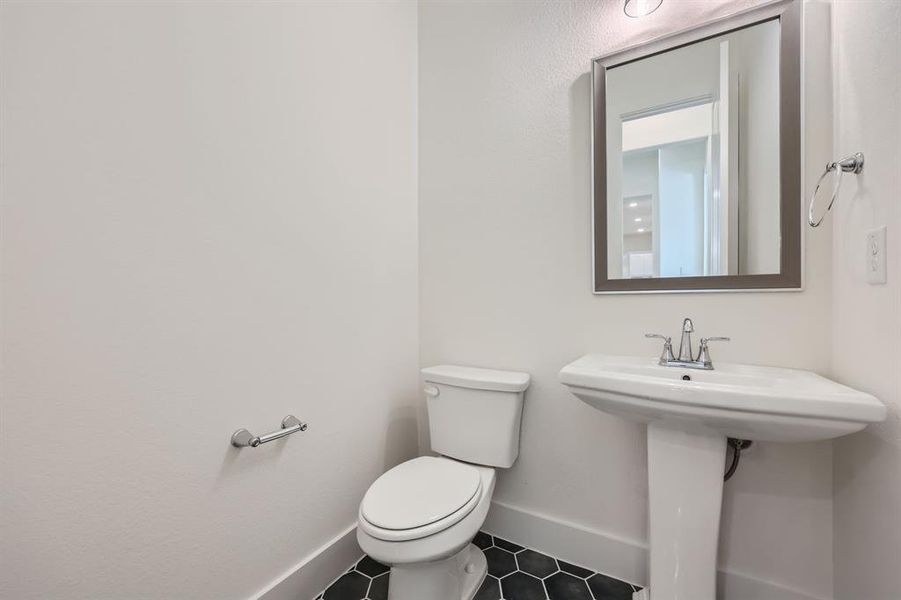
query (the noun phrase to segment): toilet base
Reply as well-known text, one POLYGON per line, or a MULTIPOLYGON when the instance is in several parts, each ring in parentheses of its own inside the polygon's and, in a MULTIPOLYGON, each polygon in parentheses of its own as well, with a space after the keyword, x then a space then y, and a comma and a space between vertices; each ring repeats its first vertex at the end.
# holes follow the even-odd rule
POLYGON ((487 574, 487 561, 483 552, 472 543, 462 550, 449 558, 434 562, 393 566, 390 574, 388 594, 388 600, 421 600, 427 598, 431 600, 472 600, 487 574))

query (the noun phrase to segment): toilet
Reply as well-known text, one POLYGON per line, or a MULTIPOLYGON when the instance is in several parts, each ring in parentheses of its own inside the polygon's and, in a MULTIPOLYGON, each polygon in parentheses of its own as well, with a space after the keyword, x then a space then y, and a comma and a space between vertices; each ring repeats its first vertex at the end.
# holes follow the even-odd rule
POLYGON ((485 520, 495 486, 496 468, 510 468, 518 457, 523 395, 531 380, 526 373, 447 365, 421 369, 427 401, 431 447, 439 456, 424 456, 407 461, 386 472, 371 485, 360 504, 356 539, 366 554, 391 568, 388 595, 389 600, 471 600, 486 576, 487 565, 484 553, 471 542, 485 520))

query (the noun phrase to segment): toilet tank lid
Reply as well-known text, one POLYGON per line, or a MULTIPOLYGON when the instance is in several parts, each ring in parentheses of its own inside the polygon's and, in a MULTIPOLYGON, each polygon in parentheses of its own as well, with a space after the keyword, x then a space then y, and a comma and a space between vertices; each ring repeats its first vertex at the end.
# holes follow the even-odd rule
POLYGON ((421 369, 424 380, 428 382, 482 390, 513 392, 522 392, 528 388, 531 376, 527 373, 451 365, 438 365, 421 369))

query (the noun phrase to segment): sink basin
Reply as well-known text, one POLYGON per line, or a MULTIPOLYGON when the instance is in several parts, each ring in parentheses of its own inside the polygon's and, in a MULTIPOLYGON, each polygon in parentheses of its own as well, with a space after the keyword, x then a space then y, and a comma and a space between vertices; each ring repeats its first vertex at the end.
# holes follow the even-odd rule
POLYGON ((713 371, 659 365, 657 359, 592 354, 583 357, 562 368, 559 378, 577 398, 602 411, 648 425, 649 526, 650 544, 650 585, 634 597, 655 600, 715 600, 716 562, 727 437, 759 441, 798 442, 828 439, 852 433, 885 419, 886 407, 876 398, 807 371, 758 366, 718 363, 713 371))
POLYGON ((718 431, 729 437, 761 441, 798 442, 833 438, 861 430, 869 423, 883 421, 886 415, 886 407, 876 398, 807 371, 772 367, 719 363, 713 371, 659 366, 656 359, 592 354, 583 357, 561 369, 560 379, 572 393, 588 404, 605 412, 640 422, 667 421, 678 427, 699 427, 718 431))

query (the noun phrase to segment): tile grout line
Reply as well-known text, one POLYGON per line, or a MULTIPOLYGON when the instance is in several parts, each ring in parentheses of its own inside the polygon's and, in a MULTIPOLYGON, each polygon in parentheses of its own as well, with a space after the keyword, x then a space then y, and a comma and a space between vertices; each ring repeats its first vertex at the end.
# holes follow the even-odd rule
MULTIPOLYGON (((602 581, 609 580, 627 587, 630 600, 632 593, 641 589, 630 583, 573 563, 565 563, 584 575, 571 572, 561 566, 565 561, 531 547, 512 542, 487 531, 481 530, 482 537, 477 545, 475 539, 471 542, 486 554, 491 550, 497 550, 495 559, 502 562, 494 565, 504 571, 502 564, 507 561, 506 567, 514 569, 501 575, 494 575, 488 573, 476 593, 482 590, 489 578, 497 585, 495 600, 507 600, 503 583, 518 573, 517 584, 526 586, 525 593, 543 595, 543 600, 550 600, 548 580, 559 576, 566 580, 583 582, 584 590, 581 594, 587 593, 586 600, 597 600, 597 596, 588 581, 600 575, 602 581), (527 551, 544 558, 536 560, 530 556, 531 566, 527 565, 525 569, 532 568, 534 572, 524 569, 522 560, 527 551), (513 559, 510 565, 508 559, 499 559, 501 552, 513 559), (546 559, 550 559, 553 570, 548 572, 546 559), (534 581, 540 582, 541 588, 536 588, 534 581), (538 573, 546 573, 542 577, 538 573), (486 544, 484 548, 479 544, 486 544)), ((330 583, 314 600, 324 600, 325 596, 339 580, 353 573, 366 578, 366 589, 346 595, 347 589, 339 596, 334 596, 328 600, 373 600, 371 596, 376 577, 369 576, 358 568, 359 563, 367 557, 364 553, 341 575, 330 583), (361 592, 363 597, 357 597, 361 592)), ((370 558, 368 559, 388 570, 388 567, 370 558)), ((376 576, 382 577, 391 571, 383 571, 376 576)))
MULTIPOLYGON (((350 568, 347 569, 341 573, 335 578, 321 591, 315 596, 313 600, 319 600, 324 597, 325 592, 331 587, 340 579, 349 573, 355 570, 356 566, 362 558, 366 556, 364 552, 361 556, 355 559, 350 568)), ((368 588, 367 591, 368 594, 368 588)))

